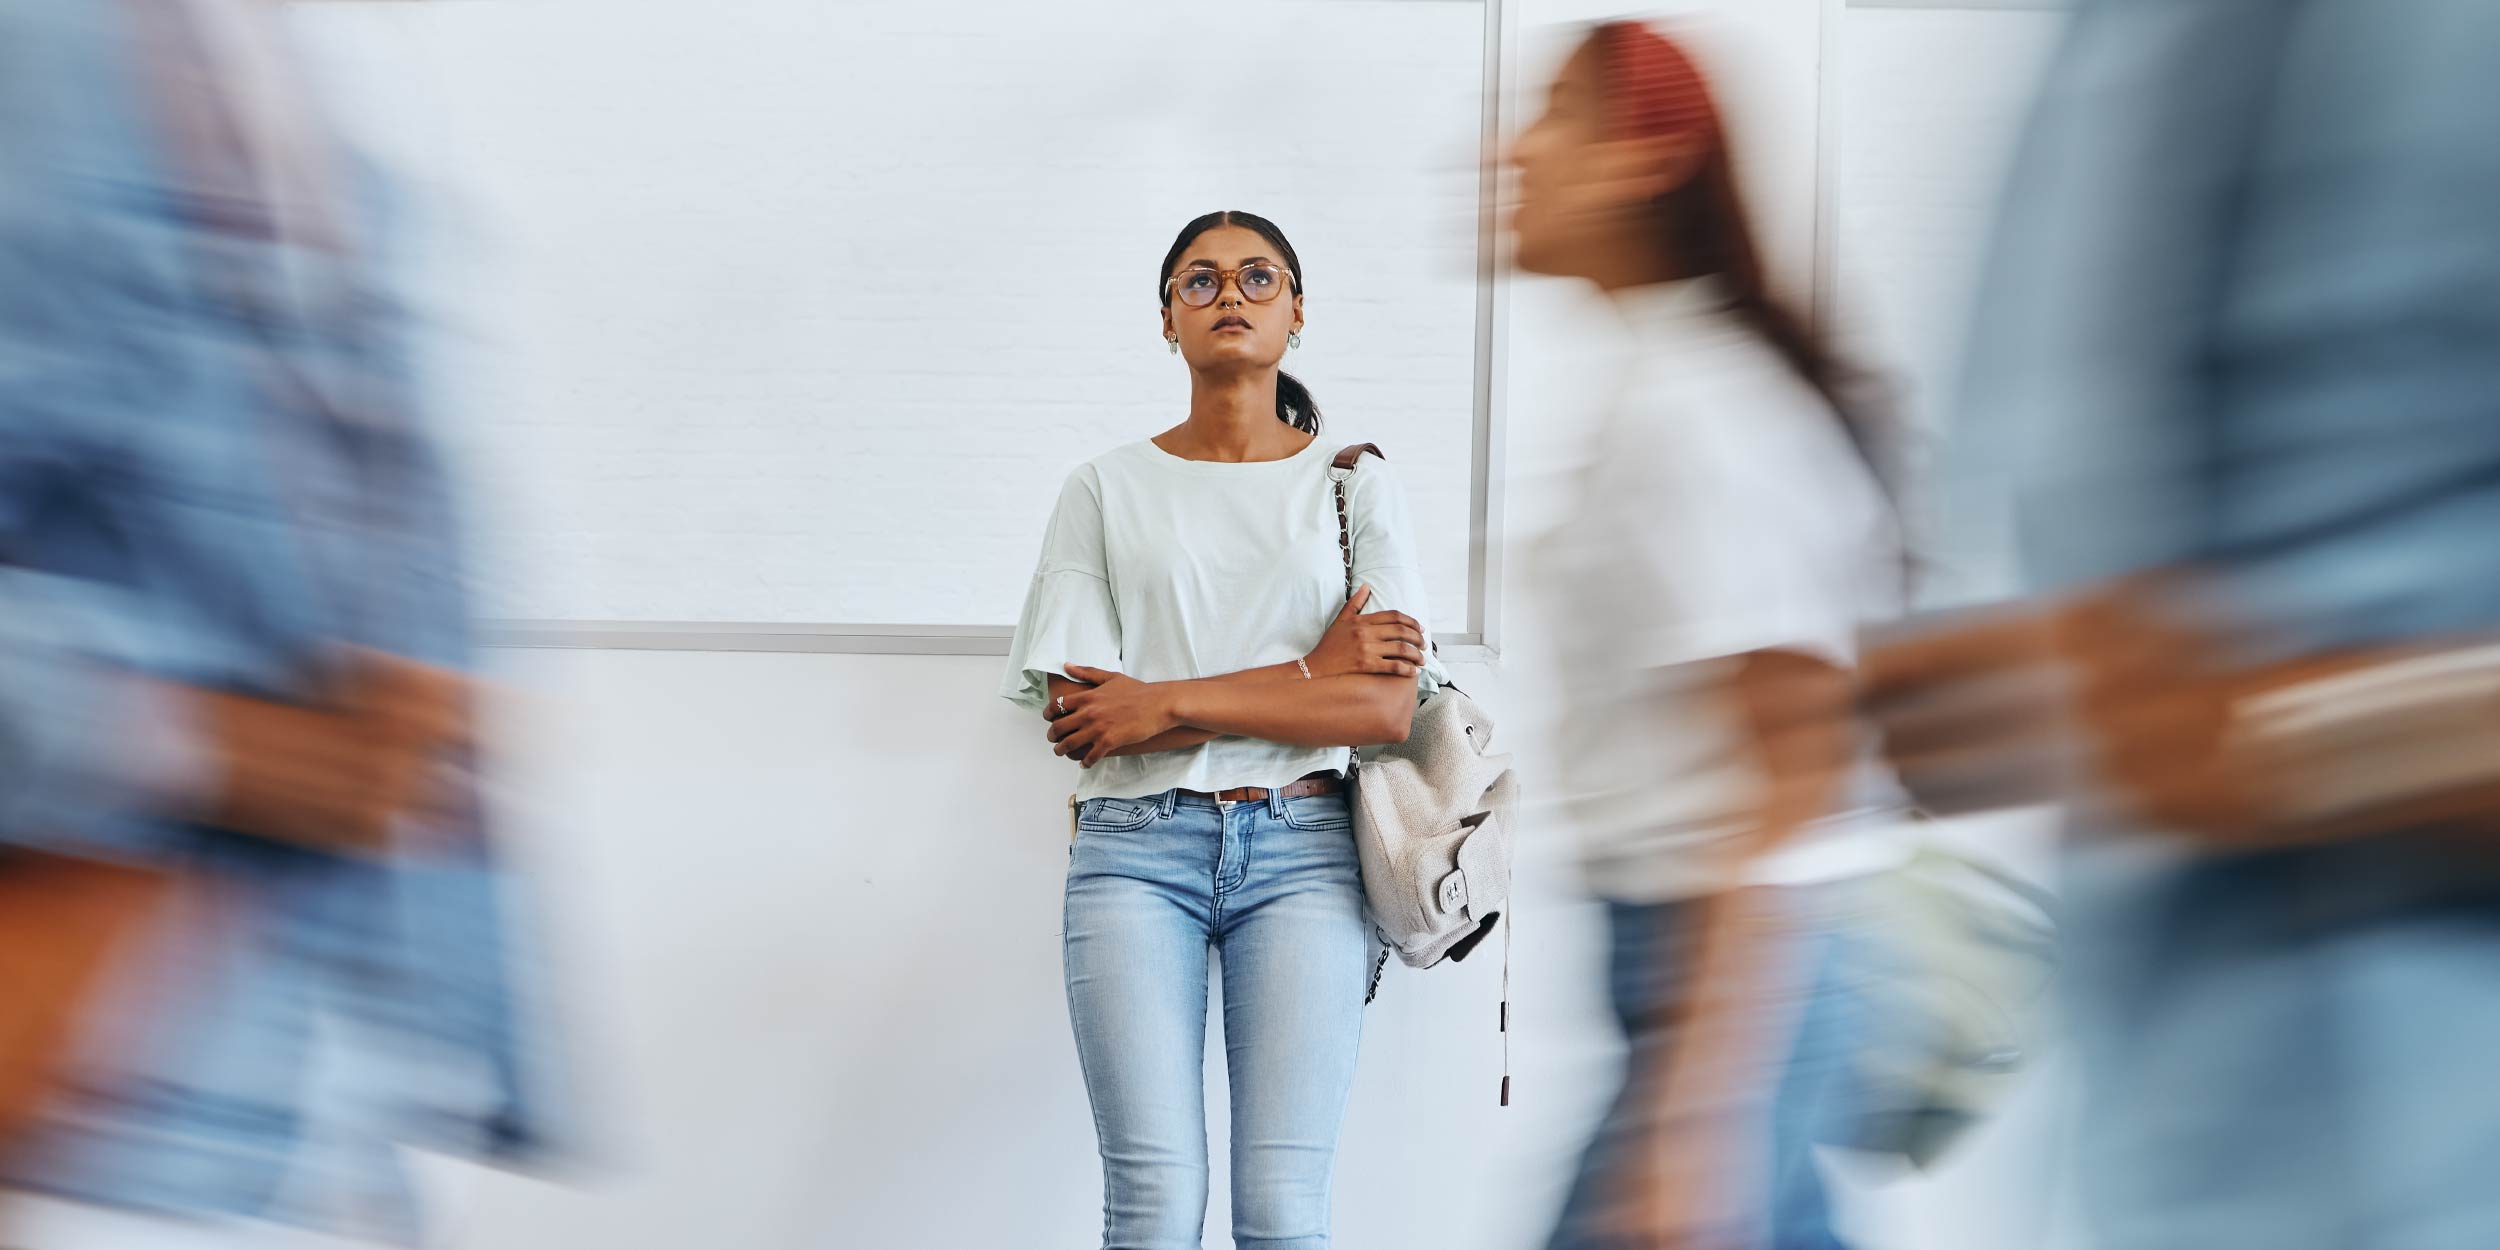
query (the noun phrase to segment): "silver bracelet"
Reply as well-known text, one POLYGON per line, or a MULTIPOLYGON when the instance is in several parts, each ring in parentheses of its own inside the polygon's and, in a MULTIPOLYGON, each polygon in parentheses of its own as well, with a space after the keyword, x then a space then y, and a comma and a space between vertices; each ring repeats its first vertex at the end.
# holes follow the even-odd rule
POLYGON ((1306 679, 1312 679, 1312 675, 1304 658, 1296 658, 1295 663, 1301 674, 1306 679))

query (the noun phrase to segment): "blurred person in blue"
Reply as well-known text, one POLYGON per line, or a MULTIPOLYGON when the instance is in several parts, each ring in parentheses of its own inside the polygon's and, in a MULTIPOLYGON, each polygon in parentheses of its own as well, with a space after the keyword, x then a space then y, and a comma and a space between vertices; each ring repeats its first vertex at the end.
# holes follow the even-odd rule
MULTIPOLYGON (((503 880, 481 831, 472 788, 469 642, 448 485, 415 385, 411 324, 387 284, 395 235, 378 182, 326 128, 268 0, 0 0, 0 884, 78 879, 62 865, 92 865, 156 881, 78 1004, 72 1037, 0 1144, 0 1244, 15 1250, 133 1250, 258 1244, 288 1227, 410 1244, 423 1235, 401 1144, 521 1160, 548 1142, 541 1088, 524 1056, 503 880)), ((52 938, 13 929, 6 965, 41 960, 52 938)))
POLYGON ((2013 493, 2030 599, 1973 617, 1938 620, 1869 656, 1866 692, 1905 780, 1934 803, 1972 807, 2058 796, 2069 802, 2066 893, 2074 1029, 2086 1086, 2078 1177, 2103 1250, 2462 1250, 2500 1245, 2500 1090, 2490 1079, 2500 1026, 2500 668, 2500 144, 2500 7, 2483 0, 2106 0, 2077 12, 2019 156, 1979 313, 1958 434, 1980 477, 2013 493))
POLYGON ((1622 1088, 1586 1154, 1550 1245, 1565 1248, 1740 1245, 1825 1250, 1842 1247, 1813 1148, 1846 1139, 1864 1104, 1854 1060, 1884 1025, 1883 1005, 1865 992, 1880 960, 1850 886, 1904 862, 1898 794, 1848 715, 1858 630, 1900 612, 1907 578, 1899 526, 1878 465, 1884 423, 1863 380, 1771 288, 1738 187, 1735 155, 1709 80, 1679 40, 1635 22, 1598 26, 1567 61, 1510 153, 1519 197, 1510 222, 1521 268, 1591 283, 1621 316, 1636 356, 1596 432, 1568 514, 1537 549, 1536 567, 1551 580, 1563 699, 1560 784, 1583 833, 1588 885, 1608 905, 1612 1002, 1629 1048, 1622 1088))

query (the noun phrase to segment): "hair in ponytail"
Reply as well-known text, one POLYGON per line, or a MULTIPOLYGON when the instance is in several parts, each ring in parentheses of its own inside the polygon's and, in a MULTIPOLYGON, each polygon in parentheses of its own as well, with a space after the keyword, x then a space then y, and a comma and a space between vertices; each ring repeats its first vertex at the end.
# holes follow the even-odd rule
MULTIPOLYGON (((1196 217, 1182 228, 1163 261, 1158 276, 1157 296, 1159 304, 1169 305, 1170 291, 1169 282, 1186 249, 1201 235, 1214 228, 1231 225, 1246 228, 1260 235, 1278 250, 1282 262, 1290 272, 1294 297, 1305 294, 1303 271, 1297 253, 1278 226, 1262 216, 1237 210, 1225 210, 1196 217)), ((1279 420, 1299 430, 1317 435, 1321 424, 1320 409, 1307 386, 1287 372, 1278 371, 1276 413, 1279 420)))
POLYGON ((1277 417, 1297 429, 1316 434, 1320 426, 1320 413, 1315 401, 1306 385, 1292 375, 1279 370, 1277 392, 1277 417))
POLYGON ((1715 275, 1735 315, 1744 321, 1826 402, 1903 526, 1905 583, 1913 581, 1919 561, 1910 547, 1906 501, 1913 449, 1887 379, 1837 353, 1805 317, 1779 298, 1771 288, 1738 186, 1730 144, 1706 77, 1679 44, 1644 23, 1617 20, 1599 25, 1590 37, 1618 127, 1637 135, 1692 133, 1703 139, 1697 171, 1659 203, 1668 255, 1683 276, 1715 275))

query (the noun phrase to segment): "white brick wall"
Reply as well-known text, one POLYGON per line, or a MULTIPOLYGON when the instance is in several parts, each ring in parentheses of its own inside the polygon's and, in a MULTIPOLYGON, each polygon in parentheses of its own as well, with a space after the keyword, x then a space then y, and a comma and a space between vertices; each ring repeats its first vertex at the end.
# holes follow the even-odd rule
POLYGON ((377 114, 427 113, 432 151, 413 153, 489 251, 455 296, 495 351, 501 383, 466 414, 504 561, 484 608, 497 617, 1004 624, 1014 618, 1060 478, 1084 458, 1174 425, 1186 414, 1186 373, 1162 345, 1150 279, 1179 225, 1210 208, 1246 207, 1282 224, 1310 274, 1306 346, 1288 360, 1327 412, 1326 438, 1382 443, 1410 489, 1437 620, 1464 628, 1475 315, 1476 172, 1483 11, 1475 3, 1323 0, 1200 8, 1130 2, 886 4, 759 0, 722 4, 538 0, 522 3, 320 7, 307 14, 343 42, 389 32, 393 60, 360 86, 377 114), (408 89, 421 49, 427 97, 408 89))

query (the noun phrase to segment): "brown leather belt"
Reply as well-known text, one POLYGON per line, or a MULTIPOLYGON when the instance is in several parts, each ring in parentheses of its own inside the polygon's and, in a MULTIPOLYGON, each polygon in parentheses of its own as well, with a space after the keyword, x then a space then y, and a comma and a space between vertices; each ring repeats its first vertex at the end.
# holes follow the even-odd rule
MULTIPOLYGON (((1333 774, 1314 774, 1276 788, 1275 793, 1284 798, 1295 798, 1343 792, 1344 779, 1333 774)), ((1181 788, 1177 793, 1224 802, 1262 801, 1268 798, 1270 790, 1259 787, 1238 787, 1216 792, 1203 792, 1181 788)))

